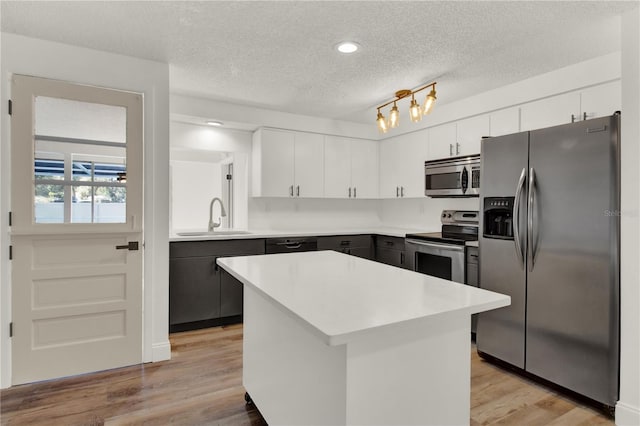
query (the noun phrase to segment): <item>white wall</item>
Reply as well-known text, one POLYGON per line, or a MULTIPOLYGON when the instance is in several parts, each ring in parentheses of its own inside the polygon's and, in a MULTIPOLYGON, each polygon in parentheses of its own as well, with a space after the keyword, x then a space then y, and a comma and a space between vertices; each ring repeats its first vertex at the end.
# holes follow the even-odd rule
POLYGON ((426 232, 439 232, 441 229, 440 215, 442 210, 446 209, 453 210, 479 210, 479 198, 473 198, 454 199, 448 198, 425 198, 407 199, 389 199, 381 200, 380 213, 381 224, 385 226, 422 229, 426 232))
POLYGON ((379 200, 329 199, 301 199, 279 198, 250 198, 249 203, 249 225, 251 229, 264 230, 301 230, 310 229, 314 230, 363 229, 381 225, 378 213, 379 200))
POLYGON ((170 358, 170 345, 168 339, 168 203, 169 148, 169 65, 94 50, 3 33, 1 41, 1 64, 0 103, 2 107, 2 127, 0 189, 0 235, 2 239, 0 250, 0 303, 2 316, 0 320, 0 344, 1 362, 0 387, 10 386, 11 365, 10 360, 11 349, 8 328, 11 317, 11 297, 10 264, 8 260, 9 233, 7 216, 10 209, 10 121, 6 108, 10 93, 9 81, 12 73, 23 74, 144 93, 144 159, 145 163, 144 186, 144 236, 145 240, 144 267, 144 326, 143 361, 155 361, 170 358))
MULTIPOLYGON (((220 162, 190 161, 177 161, 171 160, 171 231, 186 230, 207 230, 209 215, 209 204, 213 197, 217 197, 223 200, 221 175, 222 169, 220 162)), ((217 203, 213 210, 213 219, 216 223, 220 214, 220 207, 217 203)))
POLYGON ((233 122, 253 125, 254 130, 261 126, 275 128, 295 130, 349 137, 371 139, 376 139, 378 135, 377 128, 373 125, 336 120, 281 112, 277 111, 257 108, 201 98, 172 94, 171 99, 171 113, 181 115, 193 117, 199 117, 218 120, 225 122, 233 122))
POLYGON ((621 155, 621 282, 621 344, 620 399, 616 407, 616 425, 640 425, 640 231, 640 151, 640 6, 622 16, 622 76, 621 155))
MULTIPOLYGON (((249 160, 252 141, 252 133, 247 131, 196 125, 182 122, 172 121, 170 134, 171 156, 172 160, 194 160, 193 155, 211 163, 220 162, 219 153, 228 153, 233 159, 234 170, 233 177, 234 204, 233 215, 233 227, 237 229, 248 228, 249 160)), ((208 212, 208 204, 213 195, 204 197, 200 192, 200 187, 193 186, 189 189, 183 186, 184 190, 195 200, 207 199, 204 210, 199 205, 193 208, 208 212)), ((175 222, 172 217, 171 232, 182 229, 186 218, 177 218, 175 222)), ((186 192, 183 197, 179 197, 171 202, 172 212, 176 207, 176 202, 187 197, 186 192)), ((204 225, 208 225, 208 213, 204 225)), ((173 176, 180 172, 174 170, 173 176)), ((197 223, 201 223, 201 219, 197 219, 197 223)), ((192 224, 189 228, 195 228, 192 224)))

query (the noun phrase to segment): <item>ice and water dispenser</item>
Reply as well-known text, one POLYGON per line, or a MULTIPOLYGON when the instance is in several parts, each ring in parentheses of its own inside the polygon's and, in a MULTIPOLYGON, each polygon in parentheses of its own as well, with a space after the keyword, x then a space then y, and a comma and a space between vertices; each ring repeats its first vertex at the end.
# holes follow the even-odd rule
POLYGON ((513 240, 513 209, 515 197, 488 197, 484 199, 483 213, 484 215, 484 222, 483 237, 489 238, 513 240))

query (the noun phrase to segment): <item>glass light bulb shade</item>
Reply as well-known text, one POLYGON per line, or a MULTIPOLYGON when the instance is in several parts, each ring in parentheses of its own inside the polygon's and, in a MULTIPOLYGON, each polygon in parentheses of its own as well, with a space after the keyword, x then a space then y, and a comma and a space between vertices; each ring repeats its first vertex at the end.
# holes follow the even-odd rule
POLYGON ((435 102, 437 98, 436 99, 436 94, 435 89, 432 89, 427 96, 425 100, 423 111, 424 116, 425 115, 429 114, 432 110, 435 102))
POLYGON ((389 119, 389 126, 390 128, 394 128, 398 127, 399 123, 399 111, 396 105, 394 105, 391 110, 390 112, 389 119))
POLYGON ((410 106, 409 112, 410 118, 412 122, 417 122, 421 120, 422 118, 422 111, 419 104, 413 99, 410 106))
POLYGON ((377 116, 377 120, 378 128, 381 133, 385 133, 388 131, 388 127, 387 122, 384 116, 379 112, 378 112, 377 116))

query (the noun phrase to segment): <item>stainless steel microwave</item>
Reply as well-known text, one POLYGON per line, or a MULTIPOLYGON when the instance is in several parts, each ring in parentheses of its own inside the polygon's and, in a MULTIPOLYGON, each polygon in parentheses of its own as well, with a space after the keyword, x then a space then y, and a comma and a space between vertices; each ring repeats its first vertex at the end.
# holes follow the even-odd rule
POLYGON ((425 195, 431 197, 478 197, 480 189, 480 154, 477 155, 467 156, 428 161, 425 162, 425 195))

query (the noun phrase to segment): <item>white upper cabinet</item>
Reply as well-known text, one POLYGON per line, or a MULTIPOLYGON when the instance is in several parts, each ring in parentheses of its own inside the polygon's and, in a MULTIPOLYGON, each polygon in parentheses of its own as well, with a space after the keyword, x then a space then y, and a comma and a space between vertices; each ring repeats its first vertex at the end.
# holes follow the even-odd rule
POLYGON ((480 153, 480 144, 483 136, 489 136, 490 124, 490 119, 488 114, 462 120, 433 127, 428 129, 429 137, 428 160, 442 159, 444 158, 478 154, 480 153))
POLYGON ((462 120, 461 120, 456 123, 457 127, 457 132, 455 150, 455 155, 458 156, 479 154, 481 142, 483 136, 490 136, 490 116, 486 114, 462 120))
POLYGON ((572 92, 525 104, 521 106, 521 130, 525 131, 549 127, 562 124, 570 123, 580 118, 580 94, 577 92, 572 92))
POLYGON ((275 130, 271 129, 260 129, 254 133, 253 140, 252 165, 253 169, 252 180, 253 196, 260 197, 304 197, 308 198, 323 197, 324 149, 324 136, 310 133, 275 130))
POLYGON ((341 137, 331 136, 326 136, 325 141, 324 166, 324 193, 326 198, 349 198, 349 193, 351 185, 351 159, 349 139, 341 137))
POLYGON ((259 129, 254 133, 253 140, 252 163, 253 170, 252 179, 253 196, 272 197, 290 197, 294 178, 294 152, 295 136, 293 132, 282 131, 267 129, 259 129))
POLYGON ((396 187, 397 189, 399 184, 400 162, 400 150, 398 140, 401 137, 394 137, 380 142, 380 165, 379 178, 380 186, 379 193, 381 198, 396 198, 399 193, 399 188, 396 196, 396 187))
POLYGON ((351 153, 351 184, 353 188, 353 194, 354 198, 378 198, 379 194, 379 181, 378 177, 379 163, 379 147, 377 141, 363 140, 357 140, 353 139, 350 143, 351 153))
POLYGON ((324 142, 325 136, 320 134, 300 132, 295 132, 294 157, 294 175, 295 197, 319 198, 324 196, 324 185, 323 181, 324 167, 323 161, 324 155, 324 142))
POLYGON ((385 140, 380 143, 380 198, 411 198, 424 197, 424 162, 427 158, 427 151, 429 135, 425 129, 411 133, 402 135, 385 140))
POLYGON ((324 193, 326 198, 378 198, 378 144, 374 141, 331 136, 326 136, 325 140, 324 163, 324 193))
POLYGON ((513 107, 493 112, 490 115, 490 136, 494 137, 520 132, 520 111, 519 107, 513 107))
POLYGON ((428 131, 428 138, 429 142, 428 147, 428 160, 438 159, 456 156, 455 152, 457 132, 456 123, 449 123, 429 128, 428 131))
POLYGON ((613 82, 585 89, 581 93, 581 106, 582 116, 579 118, 584 120, 586 112, 586 119, 606 116, 611 115, 616 111, 621 111, 621 82, 618 80, 613 82))

